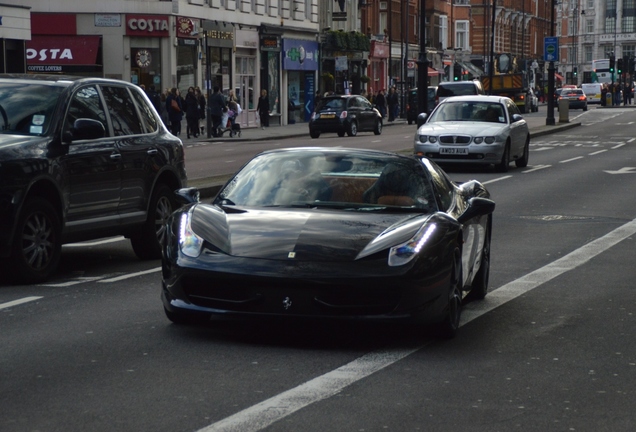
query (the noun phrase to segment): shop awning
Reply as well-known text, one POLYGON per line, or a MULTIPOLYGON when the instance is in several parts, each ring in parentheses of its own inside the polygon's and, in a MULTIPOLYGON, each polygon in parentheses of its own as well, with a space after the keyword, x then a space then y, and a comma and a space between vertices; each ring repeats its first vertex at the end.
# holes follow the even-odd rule
POLYGON ((429 76, 433 76, 441 74, 443 72, 440 72, 435 69, 428 67, 428 74, 429 76))
POLYGON ((27 66, 36 66, 57 65, 61 66, 76 65, 92 65, 101 64, 98 57, 101 36, 95 36, 91 35, 83 36, 65 36, 43 35, 33 35, 31 40, 26 42, 27 66))
POLYGON ((564 81, 564 77, 561 75, 555 72, 555 74, 554 74, 556 79, 560 81, 564 81))

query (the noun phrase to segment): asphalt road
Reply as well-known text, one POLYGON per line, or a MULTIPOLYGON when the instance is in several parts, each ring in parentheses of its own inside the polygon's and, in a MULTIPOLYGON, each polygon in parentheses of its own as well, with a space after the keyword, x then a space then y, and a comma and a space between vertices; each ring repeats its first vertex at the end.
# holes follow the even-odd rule
MULTIPOLYGON (((458 338, 443 342, 409 329, 387 326, 267 323, 217 323, 205 328, 173 326, 164 316, 159 298, 160 280, 159 261, 136 261, 127 241, 118 238, 64 247, 61 272, 47 284, 32 286, 0 285, 0 431, 300 431, 512 431, 632 431, 636 426, 634 387, 636 383, 636 299, 634 295, 636 222, 636 109, 574 111, 583 126, 558 133, 532 139, 529 167, 500 174, 489 169, 446 167, 455 180, 479 179, 487 185, 497 203, 493 224, 491 291, 484 301, 467 303, 458 338)), ((304 145, 300 138, 278 142, 216 144, 198 153, 188 150, 188 164, 210 152, 220 152, 201 163, 230 172, 246 157, 263 147, 304 145)), ((383 148, 403 148, 414 128, 406 126, 387 127, 380 138, 358 136, 353 144, 383 148)), ((320 145, 342 145, 342 139, 320 138, 320 145)))

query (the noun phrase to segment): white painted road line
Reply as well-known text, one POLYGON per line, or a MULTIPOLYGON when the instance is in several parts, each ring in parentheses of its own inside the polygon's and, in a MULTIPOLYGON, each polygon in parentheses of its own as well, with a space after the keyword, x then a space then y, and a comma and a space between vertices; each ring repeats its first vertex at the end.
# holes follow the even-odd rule
POLYGON ((609 151, 606 149, 598 151, 588 154, 590 155, 588 156, 592 156, 603 153, 609 151))
POLYGON ((585 158, 582 156, 578 156, 580 157, 577 157, 561 161, 558 163, 569 163, 569 162, 585 158))
MULTIPOLYGON (((369 353, 341 367, 228 417, 199 430, 199 432, 228 432, 232 431, 251 432, 259 431, 303 408, 332 396, 351 384, 387 367, 424 347, 427 343, 414 347, 401 347, 369 353)), ((636 219, 621 226, 602 237, 591 242, 555 261, 491 292, 484 300, 468 304, 462 315, 462 326, 492 310, 571 270, 575 269, 625 239, 636 234, 636 219)))
POLYGON ((107 279, 98 280, 97 282, 100 283, 110 283, 119 281, 139 276, 154 273, 161 271, 161 267, 156 267, 158 268, 149 269, 149 270, 132 273, 119 276, 107 279))
POLYGON ((551 165, 538 165, 522 172, 523 173, 529 173, 543 169, 551 167, 551 165))
POLYGON ((63 247, 71 248, 76 247, 86 247, 97 246, 105 244, 117 242, 126 240, 126 238, 122 236, 112 238, 95 241, 91 242, 73 243, 63 245, 63 247))
POLYGON ((0 310, 5 309, 22 304, 41 299, 42 298, 44 298, 40 296, 29 296, 31 297, 27 297, 9 302, 0 304, 0 310))
POLYGON ((480 182, 483 184, 481 185, 490 184, 499 181, 507 179, 513 177, 509 175, 510 176, 506 176, 498 178, 493 179, 486 181, 480 182))
POLYGON ((40 284, 37 286, 56 287, 66 287, 84 283, 89 282, 95 281, 101 279, 101 277, 81 277, 69 281, 60 283, 52 284, 40 284))

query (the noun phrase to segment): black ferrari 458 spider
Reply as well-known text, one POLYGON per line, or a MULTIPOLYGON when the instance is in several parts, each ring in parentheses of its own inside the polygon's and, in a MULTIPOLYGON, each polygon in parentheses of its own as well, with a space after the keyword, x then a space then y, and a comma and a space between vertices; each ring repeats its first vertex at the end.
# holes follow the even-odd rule
POLYGON ((426 159, 380 151, 335 148, 295 148, 268 151, 255 156, 223 187, 211 204, 200 203, 197 189, 181 189, 177 194, 185 205, 174 213, 168 223, 162 263, 163 286, 162 297, 167 318, 176 323, 189 323, 219 317, 304 317, 323 319, 396 320, 437 325, 445 337, 453 337, 459 326, 463 298, 471 291, 475 298, 484 298, 488 286, 492 216, 495 205, 486 189, 477 180, 456 184, 434 163, 426 159))

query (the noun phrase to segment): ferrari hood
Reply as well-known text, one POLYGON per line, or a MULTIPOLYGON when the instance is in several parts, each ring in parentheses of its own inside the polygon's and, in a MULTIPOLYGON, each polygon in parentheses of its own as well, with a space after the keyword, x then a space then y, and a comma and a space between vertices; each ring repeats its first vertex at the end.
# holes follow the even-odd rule
POLYGON ((194 208, 192 216, 192 230, 210 245, 224 253, 234 256, 267 259, 288 259, 320 261, 334 261, 353 260, 366 248, 364 256, 410 239, 424 221, 431 216, 418 213, 387 213, 356 211, 341 211, 314 209, 252 209, 224 211, 216 206, 199 204, 194 208))

